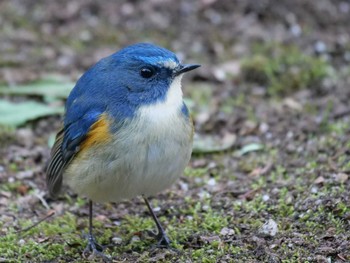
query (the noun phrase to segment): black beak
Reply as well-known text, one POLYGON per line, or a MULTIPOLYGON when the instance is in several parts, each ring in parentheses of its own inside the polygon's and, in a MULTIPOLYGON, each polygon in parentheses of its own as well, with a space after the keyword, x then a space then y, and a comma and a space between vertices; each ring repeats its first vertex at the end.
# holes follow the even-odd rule
POLYGON ((202 65, 194 64, 189 64, 185 65, 181 65, 174 70, 174 76, 177 76, 184 73, 195 69, 201 66, 202 65))

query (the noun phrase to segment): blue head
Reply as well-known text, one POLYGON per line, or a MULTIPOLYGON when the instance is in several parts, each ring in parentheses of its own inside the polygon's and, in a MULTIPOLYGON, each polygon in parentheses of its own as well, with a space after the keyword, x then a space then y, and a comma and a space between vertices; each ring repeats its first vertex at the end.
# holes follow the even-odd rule
POLYGON ((132 117, 140 107, 161 103, 169 99, 170 93, 175 93, 170 96, 182 96, 181 92, 171 92, 171 88, 174 82, 178 83, 180 91, 181 91, 180 80, 183 73, 199 67, 199 65, 185 65, 181 64, 175 54, 164 48, 152 44, 144 43, 139 43, 127 47, 101 60, 87 71, 80 79, 68 99, 67 104, 67 110, 77 98, 81 98, 85 100, 85 105, 91 101, 96 111, 109 111, 115 116, 123 119, 127 117, 132 117))

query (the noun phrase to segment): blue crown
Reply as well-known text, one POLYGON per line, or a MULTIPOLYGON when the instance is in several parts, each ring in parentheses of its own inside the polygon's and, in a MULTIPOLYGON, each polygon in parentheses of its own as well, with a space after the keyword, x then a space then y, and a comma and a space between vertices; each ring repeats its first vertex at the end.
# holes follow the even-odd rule
POLYGON ((111 57, 117 61, 121 63, 131 59, 150 64, 155 66, 160 65, 164 62, 171 61, 179 65, 179 61, 174 53, 164 48, 148 43, 139 43, 132 45, 128 46, 112 55, 111 57))

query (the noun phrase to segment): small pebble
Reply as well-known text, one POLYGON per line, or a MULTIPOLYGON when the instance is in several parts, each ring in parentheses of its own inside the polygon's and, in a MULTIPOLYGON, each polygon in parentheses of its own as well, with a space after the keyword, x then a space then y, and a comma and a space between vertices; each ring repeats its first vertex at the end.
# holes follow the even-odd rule
POLYGON ((235 231, 234 230, 230 228, 225 227, 221 229, 220 234, 226 236, 231 236, 235 234, 235 231))
POLYGON ((259 126, 259 131, 264 134, 265 133, 269 130, 269 125, 266 123, 262 122, 259 126))
POLYGON ((318 193, 318 188, 314 186, 314 187, 311 188, 311 193, 318 193))
POLYGON ((264 223, 260 228, 258 232, 262 235, 267 237, 271 237, 275 236, 278 232, 278 226, 276 222, 272 219, 270 219, 264 223))
POLYGON ((159 212, 161 209, 159 206, 158 207, 154 207, 153 210, 155 212, 159 212))
POLYGON ((207 205, 203 205, 202 208, 203 211, 208 211, 210 208, 211 207, 207 205))
POLYGON ((135 235, 131 238, 131 243, 137 242, 140 241, 140 237, 135 235))
POLYGON ((113 237, 112 240, 113 243, 116 244, 121 244, 122 242, 122 238, 118 237, 113 237))
POLYGON ((265 202, 269 200, 270 199, 269 195, 265 194, 262 196, 262 200, 265 202))
POLYGON ((192 221, 193 220, 193 216, 187 216, 187 218, 186 216, 187 220, 192 221))
POLYGON ((201 191, 201 192, 197 194, 201 200, 202 199, 209 198, 210 196, 210 194, 209 193, 205 191, 201 191))
POLYGON ((113 221, 113 224, 117 226, 120 226, 121 224, 121 222, 116 220, 117 221, 113 221))
POLYGON ((33 178, 34 176, 34 171, 30 170, 25 170, 27 171, 21 171, 17 173, 16 178, 22 180, 22 179, 26 179, 33 178))
POLYGON ((194 180, 196 184, 199 184, 203 182, 203 179, 198 177, 197 176, 194 180))
POLYGON ((179 182, 180 187, 182 191, 188 191, 189 187, 189 185, 188 184, 183 182, 179 182))
POLYGON ((14 183, 15 182, 15 178, 13 177, 9 177, 8 179, 8 183, 14 183))
POLYGON ((314 46, 314 47, 316 51, 316 52, 321 53, 325 53, 327 51, 327 47, 325 43, 321 41, 317 41, 314 46))
POLYGON ((208 180, 207 184, 210 186, 215 186, 216 185, 216 181, 215 178, 212 178, 208 180))
POLYGON ((34 136, 33 131, 31 129, 23 128, 21 129, 19 129, 16 133, 18 141, 22 146, 26 146, 28 148, 34 145, 34 139, 33 141, 34 136))
POLYGON ((302 31, 301 27, 297 24, 295 24, 291 26, 290 29, 291 33, 295 36, 300 36, 302 32, 302 31))

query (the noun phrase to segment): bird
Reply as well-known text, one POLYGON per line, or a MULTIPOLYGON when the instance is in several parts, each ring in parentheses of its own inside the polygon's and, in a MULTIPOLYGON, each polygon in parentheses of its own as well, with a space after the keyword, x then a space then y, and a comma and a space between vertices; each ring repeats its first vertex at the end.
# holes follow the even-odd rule
POLYGON ((89 199, 89 228, 87 236, 87 245, 83 253, 91 253, 104 256, 102 246, 98 244, 93 233, 93 203, 118 202, 142 196, 158 230, 156 235, 159 247, 169 247, 171 242, 153 210, 148 199, 172 185, 183 173, 191 158, 194 127, 190 113, 183 99, 181 80, 185 73, 200 67, 200 64, 183 64, 173 52, 151 43, 136 43, 125 47, 113 54, 102 59, 88 69, 79 79, 66 100, 64 117, 61 130, 57 134, 51 152, 46 171, 46 182, 50 197, 57 198, 63 185, 68 185, 77 195, 89 199))

